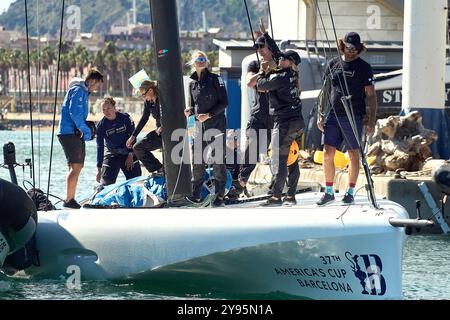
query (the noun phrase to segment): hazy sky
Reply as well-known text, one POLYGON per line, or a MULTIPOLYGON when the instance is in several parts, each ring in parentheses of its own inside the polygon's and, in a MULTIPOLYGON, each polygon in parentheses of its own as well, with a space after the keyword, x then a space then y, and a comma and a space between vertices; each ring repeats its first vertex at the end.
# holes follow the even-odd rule
POLYGON ((0 13, 1 13, 8 8, 10 4, 14 2, 16 0, 0 0, 0 13))

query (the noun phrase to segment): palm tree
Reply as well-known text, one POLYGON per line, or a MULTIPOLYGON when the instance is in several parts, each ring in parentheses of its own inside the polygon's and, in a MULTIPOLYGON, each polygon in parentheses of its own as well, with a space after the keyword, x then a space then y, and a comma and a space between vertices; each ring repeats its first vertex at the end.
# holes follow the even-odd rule
POLYGON ((191 59, 191 53, 189 52, 182 52, 181 56, 182 58, 182 63, 183 71, 184 75, 190 75, 191 71, 191 67, 189 64, 189 63, 191 59))
POLYGON ((51 77, 50 66, 54 66, 55 56, 55 52, 53 48, 47 45, 42 49, 41 54, 42 69, 44 70, 44 77, 46 74, 45 89, 45 95, 47 95, 47 93, 52 94, 51 84, 52 86, 51 77))
POLYGON ((27 60, 27 56, 25 52, 24 51, 20 51, 20 55, 18 57, 18 62, 19 82, 18 84, 19 88, 19 97, 21 100, 22 94, 22 89, 27 89, 28 91, 27 81, 28 73, 26 73, 28 65, 27 60))
POLYGON ((76 54, 76 58, 75 58, 77 65, 79 69, 80 76, 84 75, 83 74, 84 68, 85 67, 88 65, 89 61, 89 53, 86 48, 81 45, 82 44, 77 44, 74 50, 76 54))
POLYGON ((0 48, 0 72, 2 88, 2 95, 6 95, 5 96, 9 94, 8 90, 9 86, 9 76, 8 72, 10 67, 9 50, 4 48, 0 48))
POLYGON ((69 81, 69 74, 71 70, 70 58, 68 53, 62 53, 60 58, 60 62, 61 82, 60 80, 61 86, 61 91, 65 91, 69 81))
POLYGON ((73 67, 75 71, 75 76, 79 76, 78 73, 77 62, 77 58, 76 51, 72 48, 68 53, 69 62, 72 69, 73 67))
POLYGON ((34 83, 36 95, 39 95, 38 89, 39 87, 39 78, 40 63, 37 49, 31 49, 30 52, 30 60, 31 66, 34 66, 34 73, 35 79, 34 83))
POLYGON ((210 51, 208 52, 207 53, 208 58, 210 61, 210 66, 213 67, 218 67, 219 54, 218 51, 210 51))
POLYGON ((114 43, 112 42, 107 42, 106 41, 105 46, 103 49, 103 53, 104 61, 107 72, 107 90, 108 94, 112 91, 114 90, 115 78, 115 73, 117 69, 116 52, 116 47, 114 43))
POLYGON ((10 56, 10 64, 13 70, 13 85, 14 93, 18 92, 17 91, 17 77, 18 67, 21 51, 18 49, 13 49, 10 53, 9 58, 10 56))
MULTIPOLYGON (((92 60, 93 61, 93 65, 97 67, 101 72, 104 72, 106 69, 103 53, 100 49, 99 51, 96 52, 92 55, 94 56, 92 60)), ((100 95, 103 96, 104 85, 102 84, 100 88, 100 95)))
POLYGON ((155 79, 156 77, 156 66, 153 48, 148 48, 142 55, 141 63, 143 68, 145 69, 148 74, 150 78, 155 79))
POLYGON ((129 56, 129 51, 123 50, 125 51, 121 51, 117 57, 117 68, 120 73, 121 77, 121 81, 122 97, 126 97, 125 82, 124 72, 129 69, 129 62, 128 64, 129 56))
POLYGON ((136 50, 132 50, 129 55, 130 64, 130 68, 131 74, 134 74, 139 71, 143 68, 143 60, 141 57, 142 53, 136 50))

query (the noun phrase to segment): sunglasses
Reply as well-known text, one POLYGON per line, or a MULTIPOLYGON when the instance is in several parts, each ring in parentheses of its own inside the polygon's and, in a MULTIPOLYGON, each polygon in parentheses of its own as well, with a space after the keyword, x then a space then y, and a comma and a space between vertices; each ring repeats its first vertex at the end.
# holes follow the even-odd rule
POLYGON ((265 44, 255 44, 256 48, 259 49, 265 48, 265 44))
POLYGON ((204 63, 208 60, 205 58, 206 57, 200 56, 196 58, 195 61, 196 62, 200 63, 204 63))
POLYGON ((346 43, 345 48, 346 49, 349 51, 357 51, 357 48, 353 45, 347 45, 346 43))
POLYGON ((289 61, 294 63, 294 60, 290 58, 285 57, 281 57, 280 56, 279 61, 289 61))

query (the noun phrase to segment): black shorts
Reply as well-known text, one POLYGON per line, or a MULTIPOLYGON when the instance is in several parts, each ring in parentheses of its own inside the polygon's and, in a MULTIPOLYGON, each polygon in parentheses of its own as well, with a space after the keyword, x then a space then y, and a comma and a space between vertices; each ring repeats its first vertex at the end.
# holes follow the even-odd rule
POLYGON ((85 142, 79 137, 74 134, 67 135, 59 135, 58 138, 65 154, 68 164, 84 164, 85 156, 85 142))

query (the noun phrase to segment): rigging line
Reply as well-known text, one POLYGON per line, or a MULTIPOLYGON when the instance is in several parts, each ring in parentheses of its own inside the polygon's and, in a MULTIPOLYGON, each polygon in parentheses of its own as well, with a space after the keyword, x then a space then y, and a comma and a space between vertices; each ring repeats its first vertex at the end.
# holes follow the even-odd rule
POLYGON ((27 0, 24 1, 25 7, 25 11, 26 29, 26 33, 27 55, 27 64, 28 84, 29 102, 30 124, 31 143, 32 161, 32 169, 33 183, 33 187, 34 189, 36 185, 35 182, 34 149, 33 123, 32 108, 31 84, 31 78, 30 57, 29 38, 28 21, 28 17, 27 0))
MULTIPOLYGON (((38 40, 37 43, 37 63, 38 67, 37 71, 35 68, 36 76, 36 87, 35 85, 36 91, 38 113, 40 116, 40 93, 38 89, 39 87, 40 89, 40 82, 38 78, 38 74, 40 77, 40 43, 39 20, 39 0, 37 0, 36 13, 36 27, 38 40)), ((39 189, 41 186, 41 133, 41 129, 39 125, 38 127, 38 147, 37 145, 38 153, 38 183, 39 189)))
MULTIPOLYGON (((314 4, 315 4, 316 10, 319 14, 322 27, 324 31, 325 37, 327 41, 328 47, 331 54, 332 50, 330 42, 321 11, 317 1, 313 0, 314 4)), ((328 62, 329 59, 328 59, 325 47, 325 44, 323 47, 326 60, 327 60, 327 64, 326 68, 329 68, 325 72, 325 77, 330 76, 336 71, 335 67, 334 70, 333 70, 328 62), (327 75, 327 71, 329 72, 329 75, 327 75)), ((339 120, 336 115, 337 122, 340 128, 343 133, 343 136, 347 145, 349 145, 349 141, 347 136, 342 129, 342 126, 339 120)), ((330 94, 328 92, 327 97, 327 99, 328 105, 332 106, 332 103, 330 94)), ((343 92, 343 86, 340 77, 338 77, 339 86, 343 92)), ((329 112, 327 112, 326 115, 327 116, 329 112)), ((334 109, 333 112, 335 112, 334 109)), ((339 55, 339 50, 338 53, 339 55)), ((330 111, 331 113, 331 108, 330 111)))
POLYGON ((65 0, 62 0, 61 18, 60 29, 60 35, 58 52, 57 67, 56 78, 55 95, 53 113, 52 127, 51 144, 50 150, 49 171, 47 189, 47 198, 48 200, 50 189, 51 172, 52 166, 53 149, 54 141, 54 136, 56 116, 56 110, 58 94, 58 90, 60 65, 60 61, 62 45, 62 37, 64 17, 65 0))
POLYGON ((272 22, 272 18, 271 9, 270 0, 267 0, 268 9, 269 19, 270 24, 271 32, 272 39, 274 39, 274 31, 272 22))
POLYGON ((258 54, 257 48, 255 48, 255 42, 256 42, 251 21, 247 4, 247 2, 248 1, 244 0, 245 10, 246 8, 246 13, 250 29, 253 42, 256 55, 259 67, 260 66, 261 66, 260 60, 258 54))
POLYGON ((333 14, 331 8, 330 2, 331 1, 327 0, 327 3, 329 11, 335 39, 337 51, 338 51, 339 63, 342 69, 343 81, 345 85, 345 91, 343 91, 343 94, 347 93, 347 96, 343 96, 341 99, 345 110, 347 115, 351 114, 351 118, 349 117, 350 124, 351 124, 354 135, 357 137, 357 133, 354 114, 352 105, 350 92, 343 65, 343 61, 340 53, 339 52, 339 43, 336 31, 333 14), (350 108, 347 107, 350 106, 350 108))
MULTIPOLYGON (((358 137, 353 109, 351 100, 343 96, 341 99, 341 101, 345 110, 350 123, 359 148, 360 157, 364 170, 366 176, 367 184, 367 192, 370 200, 374 208, 379 209, 376 199, 375 195, 373 182, 370 171, 364 151, 358 137), (348 101, 351 109, 349 112, 349 107, 347 103, 348 101)), ((336 43, 338 53, 338 57, 340 65, 342 72, 344 83, 346 87, 346 93, 349 94, 350 93, 347 80, 345 74, 344 70, 342 57, 339 51, 339 44, 336 31, 333 15, 331 8, 330 2, 331 1, 327 0, 327 3, 329 11, 336 43)))
MULTIPOLYGON (((324 31, 325 39, 326 39, 330 54, 332 51, 332 50, 329 39, 328 34, 326 30, 325 25, 322 14, 320 8, 318 4, 318 0, 313 0, 316 10, 319 14, 320 19, 323 31, 324 31)), ((325 46, 325 44, 323 44, 323 49, 325 57, 328 63, 328 58, 325 46)), ((320 34, 322 39, 323 39, 322 34, 322 32, 319 28, 319 32, 320 34)))

